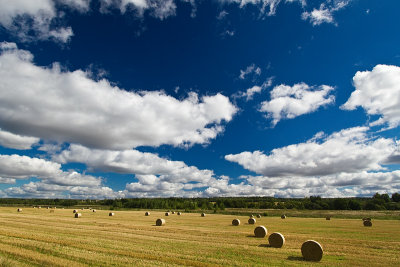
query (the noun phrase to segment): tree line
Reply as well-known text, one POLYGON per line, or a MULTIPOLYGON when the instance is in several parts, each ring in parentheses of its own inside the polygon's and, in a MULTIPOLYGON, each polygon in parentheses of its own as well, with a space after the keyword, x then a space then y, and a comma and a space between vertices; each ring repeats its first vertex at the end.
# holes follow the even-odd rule
POLYGON ((262 197, 230 197, 208 198, 130 198, 114 199, 94 200, 88 199, 84 200, 70 199, 30 199, 4 198, 0 199, 0 205, 51 206, 67 207, 78 206, 103 206, 113 209, 165 209, 188 210, 224 210, 227 208, 269 209, 329 210, 400 210, 400 193, 394 193, 390 198, 388 194, 382 194, 376 193, 372 198, 323 198, 319 196, 312 196, 304 198, 296 198, 292 199, 284 198, 262 197))

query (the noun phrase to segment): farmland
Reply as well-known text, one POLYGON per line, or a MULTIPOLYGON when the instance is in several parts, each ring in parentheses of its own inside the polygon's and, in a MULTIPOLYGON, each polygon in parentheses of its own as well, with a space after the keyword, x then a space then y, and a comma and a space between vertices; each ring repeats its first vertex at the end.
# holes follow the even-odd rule
POLYGON ((394 266, 400 262, 400 220, 373 220, 373 227, 363 227, 361 217, 357 219, 332 218, 329 222, 323 218, 314 218, 288 217, 284 220, 269 216, 258 219, 255 225, 247 225, 247 216, 212 214, 201 217, 199 213, 184 213, 180 216, 173 214, 167 217, 160 211, 151 211, 150 216, 144 216, 144 211, 114 211, 116 216, 110 217, 107 210, 99 210, 95 213, 89 210, 79 210, 83 217, 75 219, 71 209, 57 209, 52 212, 47 209, 36 209, 24 207, 22 212, 18 213, 16 207, 2 207, 0 211, 0 266, 170 266, 179 265, 202 266, 328 266, 394 266), (320 263, 308 262, 302 260, 300 249, 303 242, 310 239, 318 241, 324 247, 324 255, 320 263), (269 247, 267 238, 255 238, 253 231, 257 225, 264 225, 268 230, 268 235, 274 232, 281 232, 286 238, 286 244, 281 249, 269 247), (156 227, 155 223, 157 218, 165 218, 166 226, 156 227), (241 226, 231 226, 233 218, 240 218, 241 226))

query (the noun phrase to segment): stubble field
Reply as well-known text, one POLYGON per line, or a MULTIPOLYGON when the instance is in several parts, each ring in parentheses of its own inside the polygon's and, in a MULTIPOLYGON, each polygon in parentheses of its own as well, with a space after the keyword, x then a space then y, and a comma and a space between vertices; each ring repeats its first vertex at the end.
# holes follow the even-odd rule
POLYGON ((184 213, 180 216, 173 214, 167 217, 161 212, 151 212, 151 216, 145 216, 143 211, 115 211, 115 217, 108 216, 109 211, 99 210, 95 213, 89 210, 78 210, 82 214, 82 218, 74 218, 72 209, 57 209, 52 212, 47 209, 24 208, 19 214, 14 207, 1 207, 0 212, 0 266, 173 266, 178 265, 201 266, 395 266, 400 264, 400 220, 373 220, 373 227, 364 227, 361 219, 341 219, 333 218, 329 221, 324 218, 298 218, 288 217, 284 220, 278 217, 261 217, 254 226, 247 223, 248 216, 239 216, 212 214, 201 217, 199 213, 184 213), (316 240, 323 246, 324 256, 320 262, 307 262, 302 260, 300 248, 303 242, 310 239, 316 240), (273 248, 268 246, 268 235, 274 232, 279 232, 285 236, 286 242, 283 248, 273 248), (257 225, 264 225, 268 230, 267 238, 255 238, 253 231, 257 225), (155 226, 156 218, 166 218, 166 226, 155 226), (241 226, 231 226, 233 218, 240 218, 241 226))

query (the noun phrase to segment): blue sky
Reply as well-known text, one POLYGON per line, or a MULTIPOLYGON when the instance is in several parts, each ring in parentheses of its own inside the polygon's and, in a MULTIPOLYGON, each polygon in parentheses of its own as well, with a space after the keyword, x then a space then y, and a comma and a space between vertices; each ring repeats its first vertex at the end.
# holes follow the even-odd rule
POLYGON ((400 191, 400 64, 399 3, 395 1, 361 0, 223 0, 218 1, 130 0, 0 0, 0 197, 84 198, 257 196, 300 197, 315 195, 326 197, 370 196, 377 192, 389 194, 400 191))

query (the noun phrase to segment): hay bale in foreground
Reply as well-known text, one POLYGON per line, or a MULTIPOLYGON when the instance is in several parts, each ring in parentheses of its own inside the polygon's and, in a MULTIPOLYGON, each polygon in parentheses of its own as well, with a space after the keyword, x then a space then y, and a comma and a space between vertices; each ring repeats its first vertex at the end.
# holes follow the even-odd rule
POLYGON ((254 218, 249 218, 248 220, 248 224, 255 224, 256 223, 256 219, 254 218))
POLYGON ((205 217, 206 215, 207 214, 203 213, 202 212, 201 217, 205 217))
POLYGON ((321 245, 317 242, 313 240, 308 240, 302 244, 301 251, 304 259, 308 261, 319 261, 322 259, 323 253, 323 249, 321 245))
POLYGON ((286 219, 286 215, 282 214, 284 215, 281 215, 281 219, 286 219))
POLYGON ((145 212, 145 216, 149 216, 150 214, 150 212, 145 212))
POLYGON ((332 217, 328 216, 327 215, 326 220, 330 220, 331 218, 332 217))
POLYGON ((239 219, 235 219, 232 221, 232 225, 237 226, 241 225, 240 224, 240 220, 239 219))
POLYGON ((268 232, 266 227, 262 226, 257 226, 254 230, 255 237, 262 238, 263 238, 267 235, 267 231, 268 232))
POLYGON ((110 211, 109 216, 115 216, 115 213, 111 212, 110 211))
POLYGON ((284 244, 285 243, 285 239, 283 235, 281 233, 275 232, 276 233, 272 233, 268 238, 269 243, 271 247, 277 248, 281 248, 284 244))
POLYGON ((181 212, 177 212, 177 215, 181 215, 181 212))
POLYGON ((372 226, 372 222, 369 220, 364 220, 363 223, 364 226, 367 227, 371 227, 372 226))
POLYGON ((77 213, 78 212, 75 208, 73 211, 73 213, 77 213))
POLYGON ((160 218, 156 220, 156 226, 161 226, 165 225, 165 219, 160 219, 160 218))
POLYGON ((83 215, 80 213, 75 213, 74 217, 75 215, 75 218, 79 218, 83 215))
POLYGON ((18 207, 17 212, 22 212, 22 210, 23 209, 19 208, 18 207))
POLYGON ((165 216, 169 216, 170 214, 171 213, 167 212, 166 211, 165 216))
POLYGON ((260 218, 261 218, 261 214, 259 214, 255 217, 260 218))

